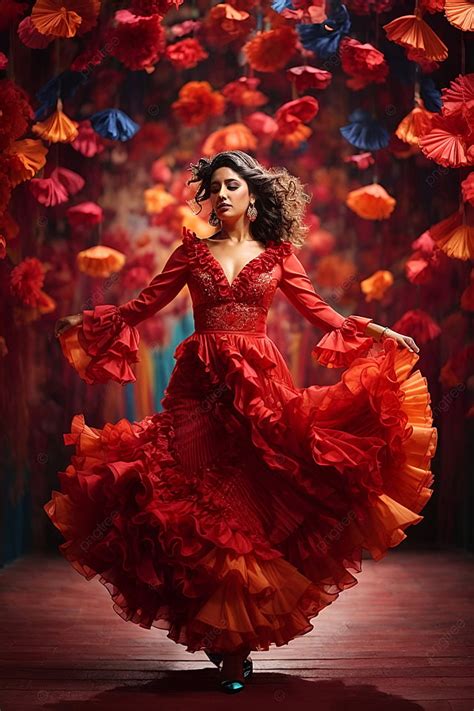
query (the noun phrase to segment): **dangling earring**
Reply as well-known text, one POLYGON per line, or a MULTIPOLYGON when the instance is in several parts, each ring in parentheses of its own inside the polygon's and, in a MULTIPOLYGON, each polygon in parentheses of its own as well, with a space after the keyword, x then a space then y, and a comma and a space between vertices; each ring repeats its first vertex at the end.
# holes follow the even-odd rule
POLYGON ((212 226, 220 226, 221 222, 214 210, 212 210, 209 216, 208 221, 212 226))
POLYGON ((258 212, 253 202, 251 202, 248 207, 247 210, 247 215, 250 222, 254 222, 258 216, 258 212))

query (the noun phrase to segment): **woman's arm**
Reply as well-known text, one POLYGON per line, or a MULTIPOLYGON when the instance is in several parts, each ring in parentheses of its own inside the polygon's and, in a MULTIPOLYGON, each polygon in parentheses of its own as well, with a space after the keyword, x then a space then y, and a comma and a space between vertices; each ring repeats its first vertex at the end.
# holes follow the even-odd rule
POLYGON ((388 336, 395 338, 400 345, 411 350, 416 350, 417 346, 411 339, 374 323, 371 318, 355 316, 344 317, 323 300, 316 292, 303 265, 293 252, 282 261, 282 276, 279 286, 288 299, 303 316, 311 323, 327 333, 314 348, 313 354, 318 361, 330 367, 340 367, 349 365, 352 360, 359 355, 368 352, 374 340, 379 340, 383 337, 388 336))
POLYGON ((82 378, 88 383, 103 383, 113 379, 122 384, 136 380, 131 366, 138 361, 139 333, 135 326, 141 321, 151 316, 169 303, 177 295, 187 282, 189 261, 182 243, 169 257, 163 269, 137 297, 120 306, 109 304, 101 304, 90 310, 61 319, 56 323, 55 332, 59 338, 64 355, 82 378))

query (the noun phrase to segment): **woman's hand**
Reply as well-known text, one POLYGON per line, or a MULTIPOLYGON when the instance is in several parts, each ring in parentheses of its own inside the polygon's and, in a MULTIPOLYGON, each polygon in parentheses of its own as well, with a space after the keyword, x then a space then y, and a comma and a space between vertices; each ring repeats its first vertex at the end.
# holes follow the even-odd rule
POLYGON ((397 343, 400 346, 407 349, 412 352, 419 353, 420 350, 413 338, 399 333, 387 327, 384 327, 378 324, 372 322, 368 324, 366 331, 366 335, 371 336, 378 341, 388 337, 393 338, 397 343))
POLYGON ((83 320, 83 315, 84 314, 80 313, 60 318, 56 321, 54 333, 57 338, 62 333, 66 330, 72 327, 80 324, 83 320))
POLYGON ((394 338, 401 347, 406 348, 412 352, 419 353, 420 350, 413 338, 399 333, 395 331, 390 329, 386 329, 381 339, 388 337, 394 338))

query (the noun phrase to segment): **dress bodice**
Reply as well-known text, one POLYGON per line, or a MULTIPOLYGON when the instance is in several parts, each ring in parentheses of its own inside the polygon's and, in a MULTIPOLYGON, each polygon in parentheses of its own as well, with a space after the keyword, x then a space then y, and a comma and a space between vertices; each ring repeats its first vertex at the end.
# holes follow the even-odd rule
POLYGON ((247 263, 230 284, 219 262, 211 252, 207 244, 188 229, 184 234, 183 243, 189 266, 187 283, 192 300, 196 332, 221 331, 241 331, 265 334, 267 315, 280 280, 281 271, 278 267, 284 257, 292 253, 294 247, 288 242, 267 242, 265 249, 247 263))

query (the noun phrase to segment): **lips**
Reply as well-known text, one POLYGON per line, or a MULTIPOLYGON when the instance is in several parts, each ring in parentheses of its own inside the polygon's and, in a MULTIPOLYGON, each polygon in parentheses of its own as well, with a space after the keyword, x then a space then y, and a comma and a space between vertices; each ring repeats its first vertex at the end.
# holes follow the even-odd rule
POLYGON ((219 209, 226 208, 228 207, 232 207, 229 204, 225 203, 221 204, 216 208, 219 209))

